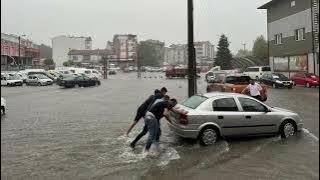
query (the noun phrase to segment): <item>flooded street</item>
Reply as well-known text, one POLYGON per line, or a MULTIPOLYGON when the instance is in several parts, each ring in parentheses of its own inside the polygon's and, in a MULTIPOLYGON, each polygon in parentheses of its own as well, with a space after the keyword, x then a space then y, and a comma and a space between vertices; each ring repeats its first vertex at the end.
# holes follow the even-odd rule
MULTIPOLYGON (((207 147, 201 147, 197 141, 179 138, 169 129, 165 120, 161 121, 162 133, 160 141, 161 154, 157 157, 145 157, 142 151, 146 141, 146 136, 138 143, 136 149, 132 151, 129 144, 142 128, 143 124, 142 119, 129 137, 124 136, 129 125, 133 120, 137 108, 156 88, 167 87, 169 96, 176 98, 179 102, 187 97, 187 79, 165 79, 161 73, 142 74, 142 78, 138 80, 135 73, 126 74, 120 73, 102 81, 101 86, 85 88, 77 88, 63 89, 56 85, 44 87, 1 87, 1 94, 7 101, 8 110, 6 115, 1 117, 1 177, 5 179, 123 179, 161 179, 165 180, 174 179, 257 179, 319 179, 319 88, 294 87, 293 89, 275 89, 269 88, 267 104, 292 110, 300 114, 304 121, 304 131, 295 136, 286 140, 276 137, 269 137, 230 139, 221 140, 217 144, 207 147)), ((203 77, 198 80, 198 92, 205 93, 206 83, 203 77)))

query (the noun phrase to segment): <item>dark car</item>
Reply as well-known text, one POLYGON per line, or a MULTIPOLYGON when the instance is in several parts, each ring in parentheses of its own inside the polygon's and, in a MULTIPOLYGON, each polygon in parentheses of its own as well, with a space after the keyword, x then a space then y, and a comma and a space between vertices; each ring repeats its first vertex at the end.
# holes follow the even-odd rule
POLYGON ((72 75, 70 76, 66 76, 59 80, 58 85, 60 86, 69 87, 73 87, 77 86, 81 87, 85 87, 98 85, 100 84, 100 80, 98 84, 98 80, 96 79, 85 76, 82 76, 72 75))
POLYGON ((267 86, 272 86, 274 88, 286 88, 291 89, 293 85, 293 83, 289 78, 284 75, 280 73, 264 73, 260 79, 260 81, 264 84, 269 85, 267 86))

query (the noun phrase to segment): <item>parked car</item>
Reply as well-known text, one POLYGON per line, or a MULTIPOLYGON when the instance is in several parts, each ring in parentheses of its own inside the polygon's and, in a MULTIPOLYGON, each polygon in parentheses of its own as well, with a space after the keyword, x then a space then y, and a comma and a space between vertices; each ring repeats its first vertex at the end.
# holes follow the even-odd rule
POLYGON ((81 87, 85 87, 99 85, 100 83, 100 81, 96 78, 96 79, 88 77, 89 76, 77 75, 73 75, 65 77, 59 81, 58 85, 60 86, 69 87, 73 87, 77 86, 81 87), (99 81, 99 83, 97 82, 99 81))
POLYGON ((221 80, 221 76, 225 76, 227 73, 223 71, 217 71, 213 72, 208 72, 206 75, 206 79, 208 83, 216 83, 220 81, 221 80))
POLYGON ((116 73, 116 71, 114 70, 109 70, 109 73, 107 74, 111 75, 115 75, 116 73))
MULTIPOLYGON (((212 84, 208 84, 207 88, 207 92, 211 92, 215 91, 222 92, 226 92, 241 93, 250 83, 251 78, 248 76, 243 75, 239 74, 228 74, 230 75, 220 76, 217 83, 212 84)), ((261 84, 262 90, 262 95, 261 93, 262 101, 266 101, 267 99, 267 85, 261 84)), ((248 93, 250 92, 245 92, 248 93)))
POLYGON ((6 101, 2 96, 1 99, 1 113, 4 114, 5 114, 6 110, 6 101))
POLYGON ((293 81, 289 80, 289 78, 284 75, 280 73, 264 73, 260 79, 260 82, 269 86, 273 86, 271 87, 276 88, 284 87, 290 89, 291 89, 293 85, 293 81))
POLYGON ((53 80, 42 74, 32 74, 34 75, 29 75, 27 80, 26 81, 26 85, 36 85, 40 86, 47 85, 51 85, 53 84, 53 80))
POLYGON ((23 84, 23 80, 19 77, 21 76, 15 75, 5 75, 1 74, 1 86, 22 86, 23 84))
POLYGON ((303 125, 301 117, 297 113, 281 108, 269 106, 253 98, 246 95, 234 93, 226 93, 216 92, 202 95, 194 95, 175 107, 179 109, 180 113, 178 113, 171 111, 172 119, 172 124, 169 123, 169 127, 179 136, 187 138, 199 139, 202 145, 209 145, 217 142, 219 138, 230 136, 251 136, 280 134, 282 138, 287 138, 293 135, 298 131, 302 130, 303 125))
POLYGON ((295 75, 290 78, 293 81, 294 85, 304 85, 304 86, 309 88, 317 86, 319 86, 319 77, 315 75, 312 73, 296 73, 295 75))
POLYGON ((257 79, 261 78, 261 76, 265 73, 271 73, 271 68, 268 66, 253 66, 255 67, 250 67, 246 68, 246 70, 242 73, 245 75, 250 76, 251 79, 257 79))

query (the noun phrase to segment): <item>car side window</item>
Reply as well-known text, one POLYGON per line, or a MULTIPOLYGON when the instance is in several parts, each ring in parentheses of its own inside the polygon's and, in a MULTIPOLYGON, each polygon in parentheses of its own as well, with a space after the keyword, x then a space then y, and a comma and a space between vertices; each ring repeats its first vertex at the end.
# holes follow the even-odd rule
POLYGON ((254 100, 247 98, 238 98, 243 110, 243 111, 248 112, 264 112, 266 111, 266 107, 258 102, 254 100))
POLYGON ((223 98, 215 100, 213 102, 213 110, 216 111, 238 111, 238 108, 236 103, 234 99, 232 98, 223 98))

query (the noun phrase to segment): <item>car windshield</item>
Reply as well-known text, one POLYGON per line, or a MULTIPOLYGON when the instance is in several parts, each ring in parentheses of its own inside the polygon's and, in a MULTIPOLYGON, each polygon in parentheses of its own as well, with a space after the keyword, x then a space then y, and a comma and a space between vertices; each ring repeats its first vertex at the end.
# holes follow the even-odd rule
POLYGON ((278 80, 289 80, 287 77, 282 74, 274 74, 272 75, 273 79, 278 80))
POLYGON ((228 76, 227 78, 226 76, 225 83, 236 84, 249 84, 250 82, 250 77, 248 76, 228 76))
POLYGON ((181 103, 182 105, 190 108, 193 109, 197 108, 201 103, 208 99, 209 98, 207 98, 203 96, 200 96, 197 95, 193 96, 187 99, 181 103))

